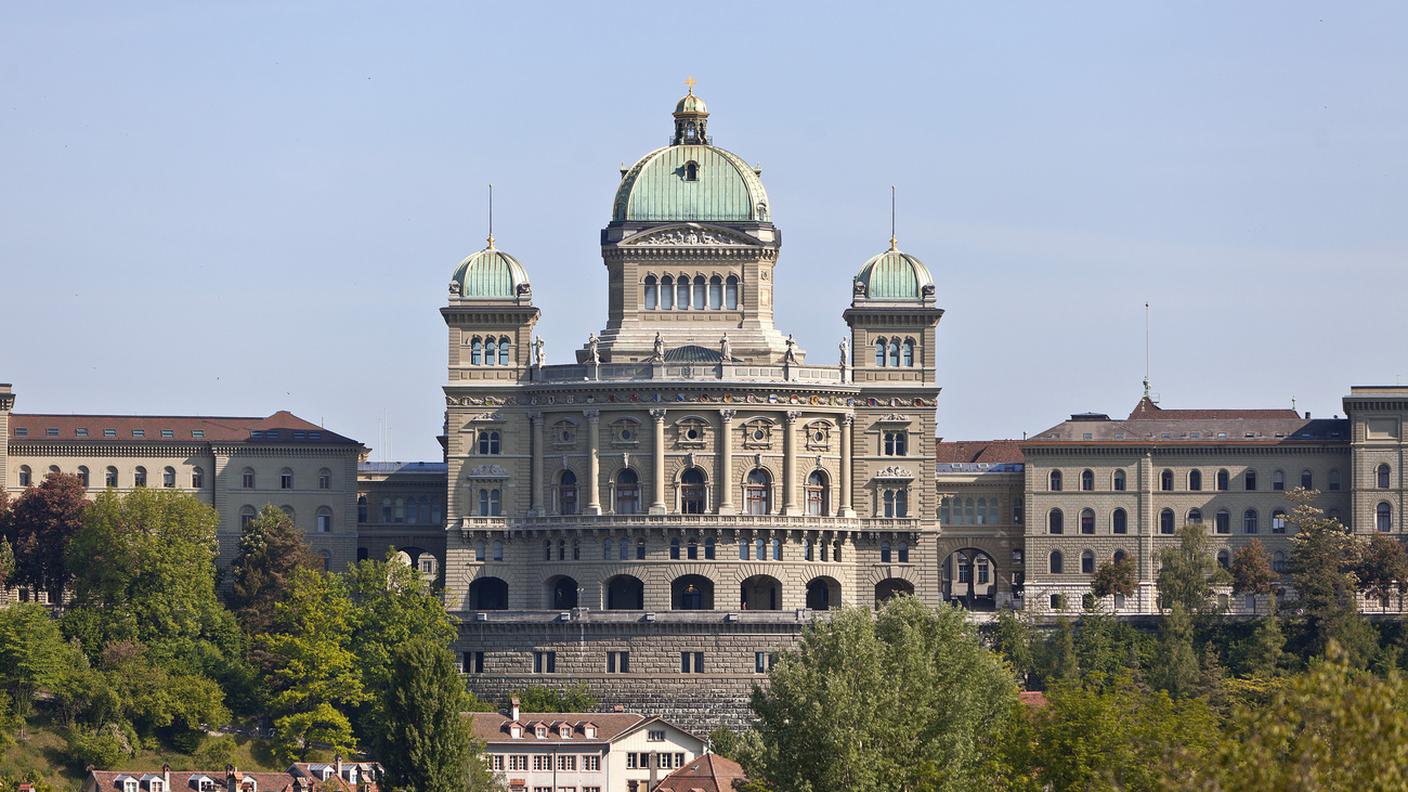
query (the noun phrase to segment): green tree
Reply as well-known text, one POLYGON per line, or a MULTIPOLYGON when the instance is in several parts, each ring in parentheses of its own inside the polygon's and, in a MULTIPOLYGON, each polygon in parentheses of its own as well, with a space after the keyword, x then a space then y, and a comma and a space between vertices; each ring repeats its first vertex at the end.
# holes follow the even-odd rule
POLYGON ((0 609, 0 681, 15 712, 22 717, 28 716, 36 692, 52 691, 59 687, 70 670, 83 664, 83 658, 72 646, 65 642, 57 625, 43 606, 33 602, 16 604, 0 609))
POLYGON ((1298 488, 1286 496, 1295 504, 1290 519, 1297 529, 1291 540, 1291 579, 1297 595, 1292 605, 1305 621, 1312 654, 1322 655, 1332 641, 1339 643, 1351 662, 1362 667, 1377 650, 1377 637, 1357 609, 1359 582, 1356 572, 1363 548, 1350 530, 1336 519, 1327 517, 1313 502, 1316 493, 1298 488))
POLYGON ((1275 610, 1275 601, 1273 595, 1271 612, 1261 620, 1246 643, 1244 651, 1244 665, 1247 672, 1253 676, 1269 677, 1278 674, 1283 659, 1286 640, 1280 626, 1280 620, 1275 610))
POLYGON ((274 752, 281 761, 289 762, 307 760, 316 746, 326 746, 335 754, 346 754, 355 751, 357 745, 350 722, 345 714, 327 702, 320 702, 305 709, 289 713, 274 720, 274 752))
POLYGON ((998 614, 990 633, 991 648, 1004 657, 1011 666, 1020 684, 1025 687, 1035 664, 1035 656, 1033 644, 1033 633, 1029 618, 1024 613, 1003 609, 998 614))
POLYGON ((1403 593, 1408 592, 1408 553, 1399 539, 1389 535, 1378 533, 1372 535, 1361 551, 1355 571, 1360 590, 1383 602, 1387 602, 1393 592, 1398 593, 1401 602, 1403 593))
POLYGON ((1159 553, 1160 565, 1157 582, 1161 608, 1169 608, 1180 603, 1187 613, 1201 613, 1210 609, 1213 587, 1227 583, 1227 572, 1218 565, 1212 553, 1206 527, 1201 524, 1189 524, 1178 530, 1178 545, 1163 548, 1159 553))
POLYGON ((1248 544, 1238 549, 1233 555, 1230 566, 1234 594, 1260 596, 1271 595, 1277 577, 1271 566, 1270 559, 1260 539, 1255 539, 1248 544))
POLYGON ((231 584, 228 603, 245 632, 250 635, 258 635, 268 631, 273 622, 275 604, 282 600, 288 588, 290 575, 296 568, 317 566, 317 560, 305 540, 303 534, 283 510, 273 505, 267 505, 242 528, 238 554, 230 566, 231 584))
POLYGON ((1013 709, 1016 691, 1010 672, 999 657, 983 647, 961 611, 949 608, 931 609, 912 597, 898 597, 890 601, 875 615, 864 609, 848 609, 807 628, 797 650, 784 656, 771 670, 768 690, 754 689, 753 704, 764 749, 760 780, 775 788, 797 791, 843 789, 859 792, 912 789, 973 789, 996 775, 997 740, 1013 709))
POLYGON ((1198 658, 1193 646, 1194 629, 1191 617, 1181 601, 1176 601, 1159 624, 1159 648, 1157 664, 1149 671, 1150 682, 1176 699, 1185 698, 1196 691, 1200 673, 1198 658))
POLYGON ((14 582, 48 591, 53 602, 62 602, 71 574, 66 553, 70 539, 79 531, 89 502, 85 499, 86 491, 78 477, 70 474, 49 473, 38 486, 27 488, 10 508, 7 539, 12 546, 15 557, 14 582))
POLYGON ((482 748, 474 739, 469 720, 465 716, 465 687, 449 649, 442 642, 417 637, 397 647, 391 657, 392 675, 382 694, 383 727, 375 738, 376 754, 386 772, 386 780, 391 788, 431 792, 463 792, 470 777, 469 789, 475 790, 491 788, 493 777, 478 756, 482 748))
POLYGON ((560 688, 541 686, 531 686, 515 691, 511 696, 518 699, 521 711, 537 713, 590 712, 597 708, 598 700, 583 683, 560 688))
POLYGON ((1101 599, 1118 594, 1126 597, 1133 595, 1137 587, 1137 575, 1134 561, 1128 556, 1123 556, 1119 560, 1103 562, 1098 566, 1092 581, 1091 590, 1095 597, 1101 599))

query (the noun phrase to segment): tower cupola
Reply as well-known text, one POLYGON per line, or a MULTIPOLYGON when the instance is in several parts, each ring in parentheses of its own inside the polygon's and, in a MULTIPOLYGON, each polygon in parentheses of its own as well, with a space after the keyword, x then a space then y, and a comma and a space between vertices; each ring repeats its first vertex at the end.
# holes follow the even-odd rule
POLYGON ((707 128, 708 110, 704 100, 692 93, 696 81, 691 77, 686 80, 688 94, 679 100, 673 113, 675 124, 674 134, 671 145, 681 145, 708 144, 707 128))

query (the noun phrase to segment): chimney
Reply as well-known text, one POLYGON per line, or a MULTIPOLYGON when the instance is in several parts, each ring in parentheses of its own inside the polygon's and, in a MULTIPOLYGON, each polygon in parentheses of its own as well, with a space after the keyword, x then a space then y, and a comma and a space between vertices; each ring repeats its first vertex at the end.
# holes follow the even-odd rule
POLYGON ((226 764, 226 792, 237 792, 237 772, 234 764, 226 764))
POLYGON ((335 754, 334 759, 334 774, 340 778, 341 778, 343 769, 342 758, 340 754, 335 754))
POLYGON ((518 722, 520 715, 520 699, 516 696, 511 699, 511 711, 510 716, 512 722, 518 722))
POLYGON ((617 704, 613 706, 612 711, 618 713, 623 713, 625 710, 623 704, 617 704))
POLYGON ((163 763, 162 768, 163 784, 162 786, 163 792, 171 792, 170 773, 170 767, 169 763, 163 763))
POLYGON ((1310 411, 1306 411, 1304 415, 1305 420, 1310 420, 1312 416, 1310 411))

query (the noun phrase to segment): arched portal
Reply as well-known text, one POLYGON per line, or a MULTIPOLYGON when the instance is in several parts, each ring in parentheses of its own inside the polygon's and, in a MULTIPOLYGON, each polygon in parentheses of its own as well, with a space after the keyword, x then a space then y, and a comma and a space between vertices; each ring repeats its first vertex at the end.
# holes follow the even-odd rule
POLYGON ((555 610, 563 610, 578 607, 579 591, 577 580, 568 576, 556 576, 546 580, 547 598, 547 608, 555 610))
POLYGON ((632 575, 622 574, 609 578, 606 584, 606 609, 611 610, 644 610, 642 581, 632 575))
POLYGON ((942 568, 943 594, 945 601, 956 603, 970 610, 979 611, 993 611, 996 607, 997 581, 995 560, 988 552, 970 547, 956 550, 945 559, 942 568))
POLYGON ((672 610, 712 610, 714 606, 714 585, 712 581, 700 575, 685 575, 675 579, 671 584, 672 604, 672 610))
POLYGON ((841 588, 839 582, 828 576, 819 576, 808 582, 806 590, 806 608, 813 610, 827 610, 841 607, 842 603, 841 588))
POLYGON ((469 590, 470 610, 503 610, 508 608, 508 584, 503 580, 496 577, 481 577, 475 579, 471 584, 469 590))
POLYGON ((875 602, 877 607, 896 596, 903 595, 913 596, 914 592, 914 585, 906 580, 898 578, 887 578, 877 583, 875 587, 875 602))
POLYGON ((781 610, 781 584, 777 579, 767 575, 755 575, 741 582, 741 607, 746 610, 781 610))

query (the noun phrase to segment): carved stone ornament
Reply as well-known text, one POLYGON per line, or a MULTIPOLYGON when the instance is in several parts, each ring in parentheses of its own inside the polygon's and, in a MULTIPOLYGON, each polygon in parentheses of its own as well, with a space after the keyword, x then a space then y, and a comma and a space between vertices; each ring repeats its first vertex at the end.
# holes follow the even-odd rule
POLYGON ((656 230, 624 241, 622 244, 661 247, 698 246, 755 246, 760 243, 742 236, 728 233, 720 230, 691 227, 678 227, 656 230))
POLYGON ((496 464, 489 463, 474 466, 468 472, 467 477, 471 479, 489 479, 500 480, 509 478, 509 472, 504 468, 496 464))
POLYGON ((893 479, 913 480, 913 473, 908 469, 901 466, 887 466, 876 473, 874 479, 893 479))

